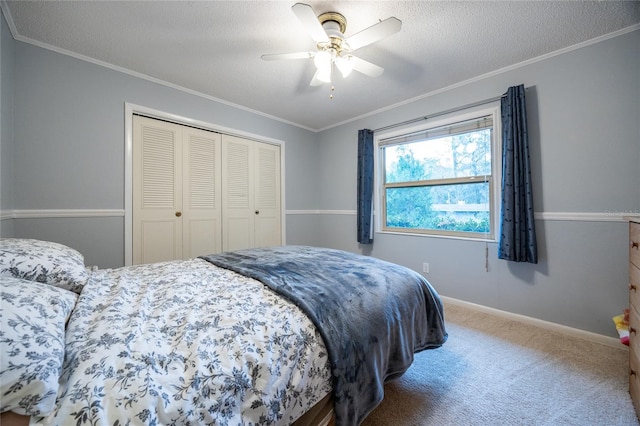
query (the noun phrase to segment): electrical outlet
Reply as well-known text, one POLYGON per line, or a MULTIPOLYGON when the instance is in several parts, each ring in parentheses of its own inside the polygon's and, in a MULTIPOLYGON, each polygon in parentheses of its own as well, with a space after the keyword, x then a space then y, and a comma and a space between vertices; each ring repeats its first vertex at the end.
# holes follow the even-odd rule
POLYGON ((429 263, 423 263, 423 272, 428 274, 429 272, 429 263))

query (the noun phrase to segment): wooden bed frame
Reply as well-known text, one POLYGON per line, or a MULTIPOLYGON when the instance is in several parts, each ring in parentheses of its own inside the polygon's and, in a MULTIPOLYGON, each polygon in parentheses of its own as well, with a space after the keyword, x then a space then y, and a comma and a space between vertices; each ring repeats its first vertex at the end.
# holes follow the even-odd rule
POLYGON ((5 426, 28 426, 29 422, 30 416, 21 415, 13 412, 4 412, 0 414, 0 425, 5 426))
POLYGON ((335 426, 335 422, 333 410, 333 399, 331 393, 317 403, 308 411, 295 421, 293 422, 292 426, 335 426))

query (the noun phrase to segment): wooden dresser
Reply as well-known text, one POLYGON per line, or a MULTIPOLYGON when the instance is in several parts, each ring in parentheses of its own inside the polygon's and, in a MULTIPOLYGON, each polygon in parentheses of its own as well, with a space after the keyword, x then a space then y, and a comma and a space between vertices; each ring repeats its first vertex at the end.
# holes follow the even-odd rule
POLYGON ((640 418, 640 312, 640 216, 638 217, 626 217, 629 221, 629 323, 629 343, 630 365, 630 377, 629 390, 636 413, 640 418))

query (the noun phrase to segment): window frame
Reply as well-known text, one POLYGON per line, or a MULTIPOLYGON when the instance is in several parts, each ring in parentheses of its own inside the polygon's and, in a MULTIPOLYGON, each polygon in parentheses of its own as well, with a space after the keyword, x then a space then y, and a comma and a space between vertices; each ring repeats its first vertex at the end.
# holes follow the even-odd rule
MULTIPOLYGON (((407 235, 495 242, 497 239, 501 200, 502 162, 502 138, 500 101, 496 101, 481 107, 467 109, 441 116, 436 119, 428 119, 416 126, 396 129, 374 134, 374 224, 376 233, 407 235), (391 184, 387 186, 384 182, 385 170, 385 161, 383 153, 385 140, 399 137, 461 122, 492 115, 493 127, 491 143, 491 176, 489 180, 489 210, 490 232, 449 231, 425 229, 386 227, 386 204, 385 189, 389 187, 409 187, 417 185, 409 183, 402 185, 391 184)), ((465 179, 470 183, 476 183, 478 179, 464 178, 456 178, 456 184, 465 179)), ((433 183, 444 184, 448 183, 452 179, 433 179, 433 183)))

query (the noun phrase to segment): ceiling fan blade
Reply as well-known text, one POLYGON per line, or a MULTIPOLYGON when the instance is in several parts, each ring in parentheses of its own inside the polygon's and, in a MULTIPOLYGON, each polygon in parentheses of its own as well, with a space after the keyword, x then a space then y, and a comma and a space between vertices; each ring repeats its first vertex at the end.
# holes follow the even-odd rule
POLYGON ((312 8, 308 5, 303 3, 296 3, 291 7, 294 13, 312 38, 317 43, 328 43, 329 39, 325 31, 312 8))
POLYGON ((353 64, 353 69, 368 76, 373 77, 377 77, 383 74, 384 70, 383 68, 379 66, 367 61, 354 56, 350 58, 353 64))
POLYGON ((265 54, 261 56, 261 59, 266 61, 277 60, 300 59, 309 59, 314 57, 316 52, 297 52, 293 53, 269 54, 265 54))
POLYGON ((355 34, 346 39, 346 41, 351 50, 355 50, 375 42, 400 31, 402 24, 400 20, 394 17, 390 17, 355 34))

